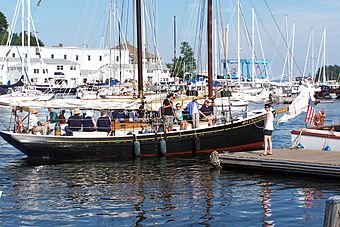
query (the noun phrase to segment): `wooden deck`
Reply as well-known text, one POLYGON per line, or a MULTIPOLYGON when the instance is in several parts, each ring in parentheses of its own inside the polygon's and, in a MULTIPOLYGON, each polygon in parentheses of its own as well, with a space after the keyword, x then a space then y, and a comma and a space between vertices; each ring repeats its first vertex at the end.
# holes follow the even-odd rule
POLYGON ((264 171, 272 171, 304 174, 320 176, 325 176, 340 177, 340 152, 319 151, 305 150, 277 149, 273 151, 273 155, 261 156, 260 155, 262 151, 241 152, 229 153, 220 153, 219 158, 222 166, 232 166, 249 169, 258 169, 264 171))

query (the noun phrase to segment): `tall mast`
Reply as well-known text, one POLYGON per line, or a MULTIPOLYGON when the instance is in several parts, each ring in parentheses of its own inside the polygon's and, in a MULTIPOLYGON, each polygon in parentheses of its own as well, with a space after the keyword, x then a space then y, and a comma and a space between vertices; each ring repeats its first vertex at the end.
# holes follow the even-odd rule
POLYGON ((21 33, 22 37, 22 63, 21 61, 22 65, 21 64, 22 68, 22 75, 23 75, 26 73, 24 72, 25 62, 24 48, 25 36, 24 37, 25 30, 24 32, 25 28, 25 1, 23 0, 21 0, 21 8, 22 24, 21 29, 22 27, 22 35, 21 33))
POLYGON ((137 28, 137 56, 138 74, 138 98, 143 98, 143 81, 142 62, 142 46, 141 27, 141 0, 136 0, 136 10, 137 28))
POLYGON ((30 39, 31 27, 31 23, 30 0, 27 0, 27 72, 26 70, 27 75, 27 79, 29 84, 30 84, 30 80, 28 76, 29 75, 30 59, 30 39))
POLYGON ((112 6, 110 2, 109 7, 109 84, 111 83, 112 77, 112 6))
MULTIPOLYGON (((174 16, 174 60, 173 71, 173 75, 175 79, 176 82, 176 16, 174 16)), ((185 73, 185 68, 184 70, 184 75, 185 73)))
POLYGON ((324 63, 323 76, 323 83, 326 84, 326 28, 324 28, 324 34, 323 39, 324 37, 323 43, 324 41, 323 57, 324 62, 322 63, 324 63))
POLYGON ((237 61, 238 68, 237 69, 238 82, 242 81, 241 80, 241 55, 240 50, 241 52, 240 45, 240 0, 238 0, 237 3, 237 52, 238 56, 237 61))
POLYGON ((252 83, 254 87, 255 84, 255 11, 253 7, 252 9, 252 83))
POLYGON ((212 82, 212 0, 208 0, 208 17, 207 30, 208 48, 208 96, 211 97, 213 96, 212 82))

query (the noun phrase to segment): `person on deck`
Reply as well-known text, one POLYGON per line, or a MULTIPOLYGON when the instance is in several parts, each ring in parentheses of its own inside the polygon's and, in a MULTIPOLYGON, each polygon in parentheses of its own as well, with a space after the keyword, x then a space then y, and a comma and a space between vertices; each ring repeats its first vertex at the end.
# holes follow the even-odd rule
POLYGON ((186 120, 184 120, 182 111, 182 107, 180 103, 177 103, 176 106, 175 113, 174 111, 175 116, 175 120, 180 126, 180 130, 186 130, 188 124, 186 120))
POLYGON ((38 112, 37 110, 31 110, 31 112, 29 118, 28 128, 29 132, 32 132, 30 133, 35 134, 37 130, 37 127, 41 125, 37 116, 38 112))
POLYGON ((87 111, 84 119, 83 120, 83 131, 85 132, 89 132, 96 131, 96 123, 93 118, 93 113, 91 111, 87 111))
POLYGON ((325 117, 326 119, 326 114, 324 110, 325 109, 321 109, 318 113, 317 117, 319 118, 319 122, 318 126, 323 126, 324 125, 325 117))
POLYGON ((197 97, 195 96, 190 103, 189 103, 187 108, 190 116, 192 120, 192 128, 198 128, 199 126, 199 104, 197 100, 197 97))
POLYGON ((214 114, 213 106, 212 105, 212 101, 208 99, 206 99, 204 104, 200 109, 200 110, 204 117, 205 118, 208 120, 208 126, 211 126, 215 125, 216 122, 216 118, 214 114))
POLYGON ((162 107, 162 113, 164 120, 165 129, 169 132, 170 131, 172 131, 173 127, 174 116, 173 103, 172 101, 174 98, 172 93, 168 95, 166 99, 164 99, 162 107))
POLYGON ((58 114, 52 110, 54 109, 50 107, 48 107, 49 116, 49 120, 48 120, 51 126, 52 124, 54 125, 59 122, 58 119, 58 114))
POLYGON ((68 126, 71 131, 80 131, 82 127, 83 124, 83 120, 81 116, 79 115, 81 114, 80 109, 76 108, 77 109, 74 109, 73 115, 69 117, 67 122, 68 126))
POLYGON ((62 125, 66 124, 65 111, 66 110, 62 109, 60 111, 59 117, 58 115, 59 123, 61 125, 62 125))
POLYGON ((270 104, 265 104, 265 110, 267 113, 264 124, 264 142, 265 144, 264 151, 261 155, 265 156, 274 154, 272 152, 272 133, 274 129, 273 120, 274 122, 274 116, 272 112, 270 104))
POLYGON ((107 111, 101 111, 101 117, 98 118, 97 123, 97 131, 105 132, 110 133, 111 131, 111 121, 109 117, 107 115, 107 111))

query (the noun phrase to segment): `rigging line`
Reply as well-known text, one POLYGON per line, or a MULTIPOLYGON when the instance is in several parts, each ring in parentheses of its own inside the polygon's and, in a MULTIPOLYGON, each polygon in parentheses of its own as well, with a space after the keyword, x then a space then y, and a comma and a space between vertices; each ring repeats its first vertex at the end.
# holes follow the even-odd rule
MULTIPOLYGON (((85 18, 85 17, 87 14, 89 4, 89 0, 86 0, 86 3, 84 4, 85 6, 83 9, 83 13, 81 17, 79 18, 82 18, 78 21, 83 22, 84 22, 85 18)), ((80 32, 82 28, 82 24, 78 26, 78 29, 75 35, 73 43, 76 43, 77 40, 79 40, 80 32)), ((83 39, 82 42, 84 41, 83 39)))
POLYGON ((248 51, 251 52, 251 47, 253 45, 254 45, 252 42, 251 38, 250 40, 250 36, 251 36, 247 25, 245 19, 242 8, 241 4, 240 7, 240 11, 243 24, 243 28, 246 35, 246 39, 251 46, 246 45, 249 47, 247 48, 249 48, 248 51))
POLYGON ((283 60, 285 59, 284 55, 285 54, 281 53, 281 49, 278 48, 279 42, 280 41, 279 36, 276 41, 276 42, 272 39, 271 35, 264 25, 263 20, 262 22, 261 17, 255 17, 257 18, 257 22, 258 20, 262 26, 263 29, 267 35, 268 38, 272 44, 275 50, 275 51, 270 59, 272 59, 272 62, 275 62, 277 56, 283 60))
MULTIPOLYGON (((176 33, 179 34, 183 34, 183 33, 180 29, 184 27, 184 22, 187 20, 190 22, 186 24, 186 28, 183 37, 184 37, 183 40, 184 40, 189 36, 188 33, 193 33, 192 31, 190 32, 188 28, 190 28, 190 30, 194 30, 194 26, 191 26, 191 21, 195 21, 196 20, 192 20, 194 12, 195 12, 196 4, 196 0, 194 4, 191 8, 192 9, 190 15, 189 19, 187 18, 182 19, 184 20, 180 20, 178 21, 182 21, 181 26, 175 26, 179 28, 179 32, 176 33)), ((176 57, 176 59, 179 61, 176 61, 175 69, 180 69, 181 63, 180 59, 181 52, 179 55, 179 58, 176 57)), ((188 13, 186 13, 189 7, 188 0, 187 0, 184 9, 184 13, 182 14, 186 15, 188 13)), ((182 42, 181 43, 182 45, 182 42)))
MULTIPOLYGON (((279 27, 275 18, 274 17, 274 16, 267 2, 267 0, 264 0, 265 3, 275 24, 280 34, 283 39, 290 54, 291 56, 292 54, 291 50, 288 45, 288 44, 283 35, 282 32, 279 27)), ((296 59, 293 55, 293 61, 297 68, 300 74, 302 74, 302 72, 298 64, 297 63, 296 59)))

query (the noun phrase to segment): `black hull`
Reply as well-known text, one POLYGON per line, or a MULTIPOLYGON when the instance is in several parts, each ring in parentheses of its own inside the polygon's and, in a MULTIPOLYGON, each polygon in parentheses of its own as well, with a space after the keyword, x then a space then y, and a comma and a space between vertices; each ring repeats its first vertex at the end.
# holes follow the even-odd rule
MULTIPOLYGON (((255 150, 262 149, 263 143, 263 131, 264 113, 256 117, 247 119, 231 124, 217 126, 206 128, 178 132, 150 134, 145 134, 137 136, 137 140, 140 144, 140 150, 141 156, 153 156, 202 153, 210 153, 215 150, 220 151, 236 151, 255 150), (166 153, 161 153, 161 140, 166 140, 166 153)), ((22 134, 17 134, 9 132, 0 132, 1 137, 13 146, 31 158, 48 158, 60 160, 92 158, 131 158, 135 156, 135 151, 134 140, 132 136, 114 137, 94 137, 89 138, 70 136, 42 136, 22 134)))
POLYGON ((76 88, 59 88, 47 87, 43 86, 45 87, 36 86, 35 89, 45 93, 52 93, 54 94, 59 93, 70 94, 74 94, 72 95, 76 94, 77 90, 76 88))

